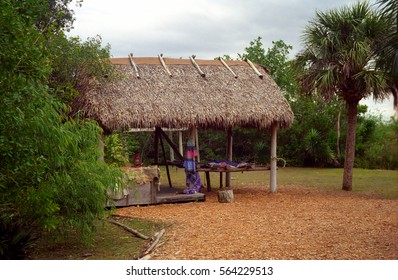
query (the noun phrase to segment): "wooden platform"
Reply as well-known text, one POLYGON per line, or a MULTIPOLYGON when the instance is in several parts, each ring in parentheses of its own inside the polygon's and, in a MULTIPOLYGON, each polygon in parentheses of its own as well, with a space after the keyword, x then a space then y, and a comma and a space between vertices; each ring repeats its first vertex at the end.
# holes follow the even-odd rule
POLYGON ((173 203, 194 202, 205 201, 206 197, 205 194, 201 193, 191 194, 181 194, 182 189, 171 188, 167 186, 161 186, 160 189, 160 193, 159 191, 157 192, 156 197, 157 204, 173 203))

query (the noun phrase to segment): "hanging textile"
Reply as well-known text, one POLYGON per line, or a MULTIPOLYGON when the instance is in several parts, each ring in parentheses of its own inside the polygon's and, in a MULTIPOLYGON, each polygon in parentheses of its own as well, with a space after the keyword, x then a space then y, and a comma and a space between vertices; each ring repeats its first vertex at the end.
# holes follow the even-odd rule
POLYGON ((202 185, 199 173, 196 171, 196 167, 195 158, 197 155, 197 151, 194 142, 195 141, 189 140, 187 142, 184 162, 184 166, 186 175, 186 188, 183 193, 189 194, 198 193, 202 185))

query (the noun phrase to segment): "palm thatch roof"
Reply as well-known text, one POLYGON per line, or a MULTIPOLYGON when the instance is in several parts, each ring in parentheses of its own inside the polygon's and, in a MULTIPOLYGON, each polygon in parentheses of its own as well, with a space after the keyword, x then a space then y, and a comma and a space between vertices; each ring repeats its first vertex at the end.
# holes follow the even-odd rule
POLYGON ((151 58, 116 58, 110 59, 119 74, 118 79, 105 83, 97 83, 77 99, 74 107, 84 111, 85 116, 97 120, 106 131, 122 130, 130 128, 151 128, 156 126, 172 128, 192 127, 213 128, 249 127, 260 129, 269 128, 272 124, 277 123, 279 127, 289 127, 293 120, 293 113, 287 101, 276 84, 263 67, 256 65, 252 67, 249 62, 243 61, 200 60, 188 59, 177 59, 157 57, 151 58))

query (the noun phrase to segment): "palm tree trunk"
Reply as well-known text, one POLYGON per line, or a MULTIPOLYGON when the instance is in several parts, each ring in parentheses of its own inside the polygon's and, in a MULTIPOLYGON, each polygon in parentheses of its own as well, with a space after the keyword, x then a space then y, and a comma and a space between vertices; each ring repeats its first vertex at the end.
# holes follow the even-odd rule
POLYGON ((347 133, 346 137, 345 156, 344 167, 343 184, 342 189, 348 191, 352 191, 352 181, 353 171, 355 156, 356 129, 357 119, 357 108, 359 101, 351 101, 347 103, 348 107, 347 118, 347 133))
POLYGON ((340 131, 341 128, 340 123, 341 117, 341 113, 340 109, 338 113, 337 124, 337 135, 336 146, 337 160, 340 161, 340 131))

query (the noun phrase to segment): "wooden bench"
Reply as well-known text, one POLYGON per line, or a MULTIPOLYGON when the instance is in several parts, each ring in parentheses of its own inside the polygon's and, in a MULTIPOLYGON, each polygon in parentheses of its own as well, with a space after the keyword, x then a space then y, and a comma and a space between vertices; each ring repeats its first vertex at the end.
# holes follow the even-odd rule
MULTIPOLYGON (((220 174, 220 188, 224 187, 223 186, 223 173, 240 172, 266 171, 271 169, 269 166, 255 166, 257 167, 252 167, 232 168, 225 169, 223 168, 216 168, 218 169, 210 168, 197 168, 198 173, 199 172, 203 172, 205 173, 207 188, 208 191, 211 191, 211 187, 210 172, 215 172, 220 174)), ((228 187, 230 186, 225 186, 228 187)))

